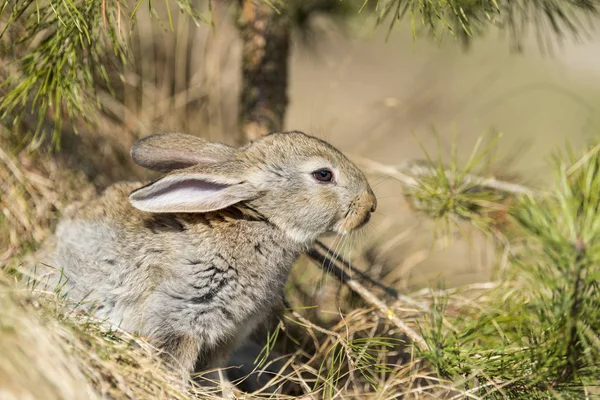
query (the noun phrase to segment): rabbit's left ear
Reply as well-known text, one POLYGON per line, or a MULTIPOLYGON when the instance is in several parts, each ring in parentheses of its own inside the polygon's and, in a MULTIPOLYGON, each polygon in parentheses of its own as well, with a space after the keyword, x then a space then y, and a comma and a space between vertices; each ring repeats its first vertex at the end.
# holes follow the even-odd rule
POLYGON ((258 197, 260 193, 248 182, 234 177, 210 172, 210 168, 193 167, 188 169, 174 172, 150 184, 132 192, 129 197, 131 204, 136 208, 142 211, 157 213, 201 213, 220 210, 240 202, 251 200, 258 197))
POLYGON ((141 166, 155 171, 168 172, 178 169, 182 169, 196 165, 203 165, 227 161, 233 158, 237 152, 237 149, 221 143, 211 142, 195 136, 181 133, 158 133, 146 137, 136 142, 131 149, 131 155, 135 163, 141 166))

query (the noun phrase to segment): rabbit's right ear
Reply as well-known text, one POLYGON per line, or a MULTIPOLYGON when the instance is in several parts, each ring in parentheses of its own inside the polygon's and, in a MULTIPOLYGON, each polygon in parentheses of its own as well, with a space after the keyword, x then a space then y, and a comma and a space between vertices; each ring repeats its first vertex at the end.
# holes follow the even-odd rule
POLYGON ((148 136, 136 142, 131 149, 131 155, 135 163, 145 168, 156 171, 165 172, 169 172, 177 169, 181 169, 200 164, 210 164, 225 161, 232 158, 238 150, 221 143, 210 142, 195 136, 179 133, 160 133, 148 136))
POLYGON ((257 198, 261 193, 245 180, 235 177, 209 171, 223 166, 222 164, 216 168, 197 166, 181 171, 176 171, 148 185, 133 191, 129 197, 131 204, 136 208, 142 211, 157 213, 200 213, 220 210, 240 202, 257 198))

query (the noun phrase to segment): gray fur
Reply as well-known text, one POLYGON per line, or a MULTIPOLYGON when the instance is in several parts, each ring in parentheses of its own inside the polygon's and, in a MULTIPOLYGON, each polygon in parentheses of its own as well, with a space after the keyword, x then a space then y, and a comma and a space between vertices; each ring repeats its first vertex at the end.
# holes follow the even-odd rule
POLYGON ((347 232, 363 225, 375 209, 376 200, 363 174, 337 150, 324 142, 298 132, 273 134, 234 151, 224 152, 224 145, 195 140, 178 133, 180 142, 171 138, 160 147, 160 135, 151 137, 152 146, 144 149, 144 138, 133 148, 142 153, 146 166, 153 165, 153 148, 161 148, 156 154, 156 165, 166 166, 165 153, 179 160, 191 160, 189 142, 199 146, 197 164, 184 169, 173 170, 164 178, 146 186, 167 185, 174 179, 199 179, 216 183, 239 195, 243 200, 232 205, 225 201, 222 208, 207 212, 144 212, 134 207, 134 198, 142 185, 138 183, 120 183, 109 187, 101 197, 87 204, 76 204, 65 212, 56 230, 56 244, 50 264, 64 271, 69 280, 67 287, 71 298, 97 302, 96 315, 122 328, 150 338, 164 353, 165 360, 187 378, 191 371, 222 367, 231 353, 271 311, 282 298, 283 288, 293 263, 320 235, 328 231, 347 232), (314 181, 309 168, 320 168, 322 163, 338 172, 336 183, 327 185, 314 181), (211 146, 225 158, 210 158, 211 146))

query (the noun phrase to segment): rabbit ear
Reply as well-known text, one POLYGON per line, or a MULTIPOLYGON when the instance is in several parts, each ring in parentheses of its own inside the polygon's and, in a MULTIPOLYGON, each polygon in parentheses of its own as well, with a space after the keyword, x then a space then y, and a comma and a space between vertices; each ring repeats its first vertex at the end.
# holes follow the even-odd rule
POLYGON ((248 183, 242 180, 231 177, 221 176, 193 171, 197 166, 186 171, 176 172, 166 176, 150 184, 132 192, 129 197, 131 204, 139 210, 156 213, 202 213, 222 209, 237 203, 258 197, 259 192, 248 183))
POLYGON ((131 149, 131 155, 135 163, 150 170, 165 172, 169 172, 173 170, 186 168, 194 165, 221 162, 232 158, 237 151, 235 148, 219 143, 210 142, 195 136, 179 133, 160 133, 148 136, 136 142, 131 149))

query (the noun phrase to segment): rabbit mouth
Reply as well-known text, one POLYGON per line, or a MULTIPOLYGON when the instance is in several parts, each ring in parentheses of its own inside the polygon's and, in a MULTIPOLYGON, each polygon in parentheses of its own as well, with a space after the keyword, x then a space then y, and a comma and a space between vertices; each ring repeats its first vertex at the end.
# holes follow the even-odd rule
POLYGON ((369 222, 372 214, 369 212, 367 212, 363 218, 354 229, 358 229, 361 228, 369 222))
POLYGON ((377 209, 377 200, 370 189, 366 192, 357 198, 350 206, 343 220, 339 222, 336 227, 336 231, 341 234, 345 234, 349 232, 360 228, 367 224, 371 218, 372 213, 377 209))

